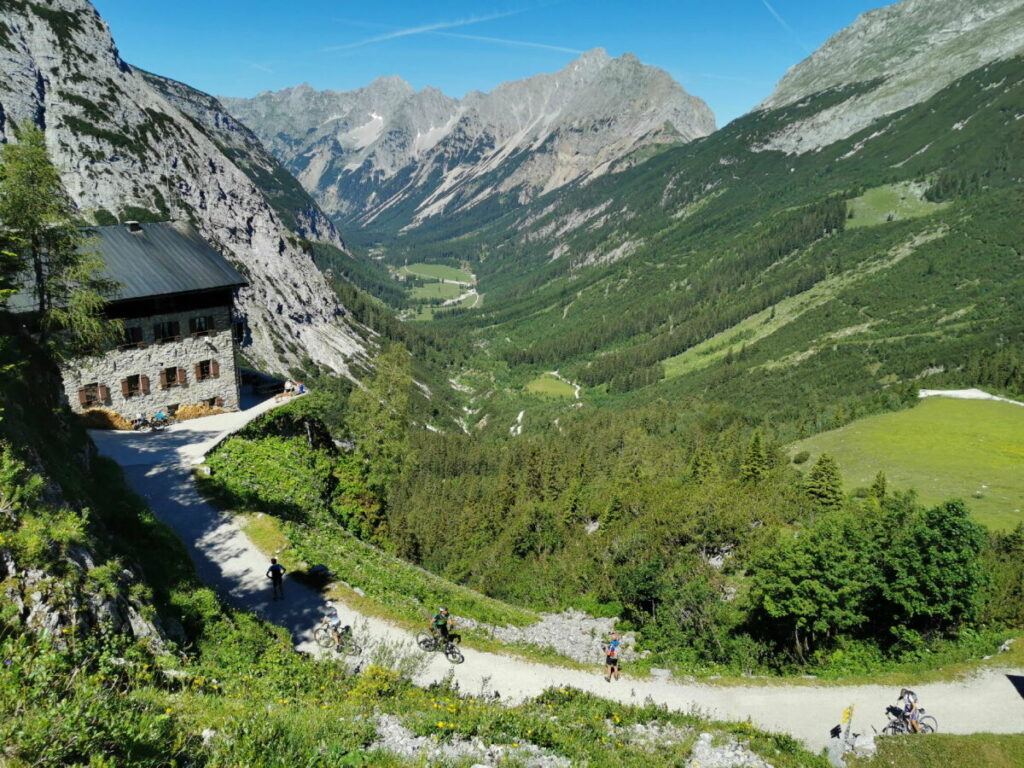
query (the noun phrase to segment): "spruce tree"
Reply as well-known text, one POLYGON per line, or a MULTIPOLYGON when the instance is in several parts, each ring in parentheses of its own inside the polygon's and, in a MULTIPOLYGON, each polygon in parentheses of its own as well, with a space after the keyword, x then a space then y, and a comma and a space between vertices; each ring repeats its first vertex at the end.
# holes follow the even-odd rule
POLYGON ((884 471, 879 471, 874 479, 869 491, 870 495, 875 498, 880 502, 886 498, 887 490, 887 479, 884 471))
POLYGON ((759 482, 768 474, 769 464, 767 453, 764 447, 764 442, 761 430, 756 429, 749 442, 746 453, 740 467, 740 475, 743 480, 753 482, 759 482))
POLYGON ((821 511, 834 511, 842 508, 845 497, 843 491, 841 474, 838 466, 834 459, 828 454, 822 454, 809 473, 804 488, 816 508, 821 511))

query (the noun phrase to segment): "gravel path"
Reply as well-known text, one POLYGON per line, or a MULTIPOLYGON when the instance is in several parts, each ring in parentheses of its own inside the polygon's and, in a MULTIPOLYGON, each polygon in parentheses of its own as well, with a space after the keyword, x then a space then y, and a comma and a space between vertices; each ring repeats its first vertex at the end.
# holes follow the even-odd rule
MULTIPOLYGON (((197 492, 188 467, 226 435, 275 405, 272 400, 244 412, 199 419, 175 425, 163 433, 91 432, 100 451, 121 464, 132 487, 146 499, 157 516, 177 532, 187 546, 201 578, 236 606, 256 612, 291 631, 298 648, 312 652, 311 631, 328 604, 321 595, 299 583, 286 581, 284 601, 271 602, 266 559, 230 518, 207 503, 197 492)), ((884 725, 884 707, 896 699, 895 686, 722 686, 676 683, 661 679, 633 680, 626 665, 622 681, 607 683, 595 665, 594 671, 568 670, 467 648, 465 664, 453 667, 435 653, 417 681, 423 684, 439 679, 452 668, 463 691, 475 692, 485 688, 500 692, 503 701, 513 701, 536 695, 549 686, 573 686, 624 703, 642 703, 645 699, 677 709, 729 720, 750 720, 755 726, 790 733, 816 752, 826 744, 829 729, 839 722, 844 707, 855 705, 854 730, 867 730, 884 725)), ((926 709, 937 717, 942 732, 963 733, 983 732, 1024 733, 1024 670, 985 670, 969 680, 913 686, 926 709)), ((407 632, 375 617, 359 617, 349 606, 337 604, 345 621, 360 622, 362 641, 411 642, 407 632)))

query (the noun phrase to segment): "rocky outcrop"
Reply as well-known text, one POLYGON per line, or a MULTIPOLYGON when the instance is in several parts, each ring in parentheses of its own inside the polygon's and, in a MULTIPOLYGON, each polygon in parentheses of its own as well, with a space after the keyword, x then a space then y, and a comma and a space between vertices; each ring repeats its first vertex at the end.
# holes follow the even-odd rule
POLYGON ((353 92, 315 91, 307 85, 245 99, 221 98, 226 108, 251 128, 331 215, 366 226, 414 226, 434 216, 465 210, 495 198, 518 204, 569 183, 594 178, 615 169, 640 148, 654 144, 685 142, 714 131, 714 116, 702 101, 690 95, 663 70, 644 65, 629 53, 614 60, 598 49, 588 52, 561 71, 501 85, 489 93, 471 92, 458 101, 430 88, 418 92, 398 77, 383 78, 353 92))
POLYGON ((0 139, 14 141, 14 124, 43 127, 52 158, 83 215, 105 224, 113 218, 187 219, 245 275, 251 284, 241 292, 237 307, 249 326, 243 353, 259 366, 281 372, 308 359, 344 374, 348 371, 347 360, 364 352, 348 317, 300 241, 302 235, 341 245, 338 234, 306 197, 286 202, 288 190, 277 198, 260 188, 286 185, 288 176, 214 100, 185 86, 140 74, 121 59, 104 21, 86 0, 52 0, 44 5, 16 0, 0 5, 0 139))
POLYGON ((812 55, 792 68, 759 108, 767 110, 795 104, 811 95, 860 83, 843 101, 808 117, 794 121, 758 148, 800 153, 814 150, 855 134, 885 116, 926 100, 951 83, 988 63, 1024 53, 1024 0, 905 0, 861 15, 855 22, 832 37, 812 55))
MULTIPOLYGON (((145 642, 153 652, 163 652, 166 648, 168 636, 152 608, 131 597, 133 586, 140 583, 139 577, 128 568, 120 568, 115 573, 104 567, 104 578, 109 582, 101 588, 89 577, 97 572, 97 564, 91 552, 81 547, 70 549, 59 568, 20 567, 10 550, 0 546, 0 592, 12 618, 26 631, 38 636, 44 636, 61 646, 69 636, 105 629, 145 642)), ((180 636, 182 632, 178 624, 175 629, 180 636)))

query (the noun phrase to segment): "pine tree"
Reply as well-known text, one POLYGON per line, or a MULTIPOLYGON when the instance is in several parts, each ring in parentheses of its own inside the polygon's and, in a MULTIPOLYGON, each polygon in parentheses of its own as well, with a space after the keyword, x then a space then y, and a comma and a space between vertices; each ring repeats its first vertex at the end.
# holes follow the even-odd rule
POLYGON ((740 475, 743 480, 751 482, 759 482, 768 474, 769 464, 761 430, 757 429, 753 434, 748 445, 746 453, 740 468, 740 475))
POLYGON ((876 476, 869 490, 870 495, 880 502, 886 498, 887 490, 887 479, 884 471, 879 471, 876 476))
POLYGON ((842 508, 845 497, 843 491, 841 474, 838 466, 834 459, 827 454, 823 454, 811 469, 804 487, 806 492, 818 510, 823 511, 834 511, 842 508))
POLYGON ((408 450, 408 433, 407 429, 412 378, 409 356, 406 350, 398 344, 392 344, 375 360, 376 374, 365 388, 355 389, 349 397, 347 419, 356 444, 355 453, 363 464, 368 486, 381 498, 385 498, 390 483, 399 473, 408 450))

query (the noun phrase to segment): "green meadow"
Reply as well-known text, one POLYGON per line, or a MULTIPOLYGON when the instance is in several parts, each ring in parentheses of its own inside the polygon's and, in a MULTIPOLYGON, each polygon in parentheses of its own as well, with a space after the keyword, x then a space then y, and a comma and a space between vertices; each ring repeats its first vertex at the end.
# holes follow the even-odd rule
POLYGON ((575 391, 573 386, 549 374, 545 374, 530 381, 525 385, 525 389, 530 392, 547 396, 565 398, 573 398, 575 391))
POLYGON ((402 267, 399 271, 400 274, 416 276, 416 277, 441 279, 469 283, 473 283, 473 276, 467 271, 445 265, 437 264, 416 263, 402 267))
POLYGON ((898 221, 928 215, 943 209, 944 204, 931 202, 922 198, 922 193, 911 181, 881 186, 866 190, 862 195, 849 201, 847 228, 876 226, 892 221, 898 221))
POLYGON ((891 488, 915 488, 925 503, 935 503, 951 498, 963 498, 981 523, 996 529, 1011 529, 1024 518, 1024 407, 997 401, 960 400, 936 397, 925 399, 912 409, 864 418, 838 429, 817 435, 790 446, 790 456, 805 450, 812 454, 803 467, 810 467, 823 452, 832 455, 839 463, 847 489, 869 486, 878 471, 884 470, 891 488))

